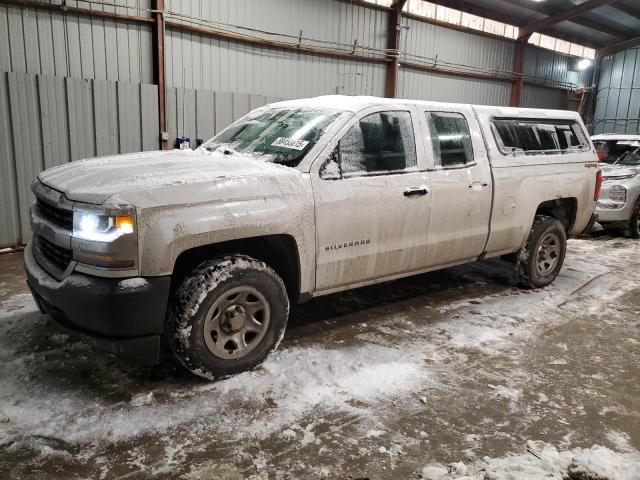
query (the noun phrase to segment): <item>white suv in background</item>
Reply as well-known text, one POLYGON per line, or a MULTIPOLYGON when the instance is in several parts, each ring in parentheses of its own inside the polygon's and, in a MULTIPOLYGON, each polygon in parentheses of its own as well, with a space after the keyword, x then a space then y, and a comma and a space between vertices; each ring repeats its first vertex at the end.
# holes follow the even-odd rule
POLYGON ((597 204, 598 222, 604 227, 624 227, 633 238, 640 238, 640 146, 634 149, 627 151, 613 165, 603 165, 602 169, 604 177, 600 199, 597 204))
POLYGON ((599 157, 600 161, 607 163, 615 163, 623 154, 640 146, 640 135, 620 134, 599 134, 591 137, 599 157))

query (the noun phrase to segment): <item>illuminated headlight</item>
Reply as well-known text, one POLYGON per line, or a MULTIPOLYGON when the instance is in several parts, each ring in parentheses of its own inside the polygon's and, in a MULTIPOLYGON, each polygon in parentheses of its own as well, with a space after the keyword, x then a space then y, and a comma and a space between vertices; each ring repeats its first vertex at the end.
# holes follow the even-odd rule
POLYGON ((609 198, 613 201, 622 203, 626 203, 627 193, 627 189, 620 185, 613 185, 609 190, 609 198))
POLYGON ((73 237, 84 240, 103 242, 112 242, 122 236, 134 232, 134 220, 132 215, 103 215, 79 211, 74 211, 73 222, 73 237))

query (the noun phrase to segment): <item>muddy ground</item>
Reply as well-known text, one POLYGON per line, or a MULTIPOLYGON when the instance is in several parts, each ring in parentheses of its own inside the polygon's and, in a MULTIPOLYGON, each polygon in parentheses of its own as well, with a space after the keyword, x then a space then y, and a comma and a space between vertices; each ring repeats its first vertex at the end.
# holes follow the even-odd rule
POLYGON ((0 255, 0 478, 322 478, 408 479, 428 476, 429 466, 448 469, 454 479, 455 461, 471 465, 484 459, 526 453, 528 441, 541 441, 562 451, 601 445, 617 453, 640 451, 640 242, 608 236, 570 241, 565 267, 554 285, 538 291, 519 290, 506 263, 488 261, 317 299, 293 309, 288 331, 278 352, 256 371, 212 384, 192 377, 168 360, 157 369, 129 366, 63 333, 37 312, 24 284, 20 254, 0 255))

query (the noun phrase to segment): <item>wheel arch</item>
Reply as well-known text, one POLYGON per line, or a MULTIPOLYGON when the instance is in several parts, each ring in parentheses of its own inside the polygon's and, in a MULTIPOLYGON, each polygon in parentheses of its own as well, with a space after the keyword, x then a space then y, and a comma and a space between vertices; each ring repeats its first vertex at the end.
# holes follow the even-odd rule
POLYGON ((574 197, 568 197, 545 201, 539 204, 535 213, 535 216, 543 215, 557 219, 564 226, 567 236, 571 234, 575 224, 578 208, 578 200, 574 197))
POLYGON ((267 264, 282 278, 291 302, 296 303, 300 297, 301 283, 301 271, 299 250, 296 241, 293 236, 285 234, 277 234, 244 238, 199 246, 183 251, 175 260, 172 276, 172 292, 177 289, 187 275, 202 262, 224 255, 235 254, 240 254, 249 256, 267 264))

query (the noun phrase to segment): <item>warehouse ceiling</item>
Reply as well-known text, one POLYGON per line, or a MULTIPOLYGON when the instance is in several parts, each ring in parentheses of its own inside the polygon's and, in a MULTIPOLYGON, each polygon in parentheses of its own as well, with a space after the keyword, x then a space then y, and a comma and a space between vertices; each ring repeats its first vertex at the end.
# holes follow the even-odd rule
POLYGON ((537 26, 534 31, 598 49, 636 38, 640 35, 640 2, 636 0, 431 0, 435 3, 521 27, 529 25, 537 26))

